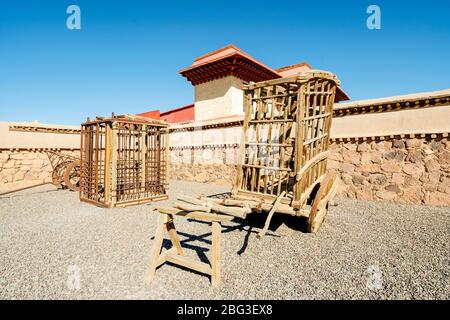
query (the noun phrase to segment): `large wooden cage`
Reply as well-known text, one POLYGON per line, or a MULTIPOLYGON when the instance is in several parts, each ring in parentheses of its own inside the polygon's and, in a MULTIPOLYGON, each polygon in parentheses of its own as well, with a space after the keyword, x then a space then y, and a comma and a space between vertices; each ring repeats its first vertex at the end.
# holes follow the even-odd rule
MULTIPOLYGON (((327 162, 330 132, 336 88, 339 82, 333 74, 320 71, 314 71, 292 77, 254 83, 244 86, 245 95, 244 100, 245 115, 241 147, 241 151, 236 178, 232 193, 235 198, 264 200, 272 204, 282 194, 280 202, 299 209, 304 207, 309 199, 325 179, 327 171, 327 162)), ((330 187, 334 185, 335 177, 331 177, 327 183, 330 187)))
POLYGON ((89 120, 81 125, 81 158, 80 181, 80 200, 100 206, 105 207, 125 206, 139 204, 151 201, 167 199, 166 191, 167 183, 167 122, 129 115, 113 116, 107 118, 97 117, 94 121, 89 120))

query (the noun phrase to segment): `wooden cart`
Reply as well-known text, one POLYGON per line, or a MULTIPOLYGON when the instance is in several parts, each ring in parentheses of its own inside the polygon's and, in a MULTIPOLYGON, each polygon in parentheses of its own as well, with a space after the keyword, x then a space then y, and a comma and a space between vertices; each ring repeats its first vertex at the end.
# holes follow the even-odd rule
POLYGON ((68 188, 72 191, 77 192, 79 191, 80 173, 80 159, 77 157, 59 152, 50 150, 46 152, 53 169, 52 174, 52 183, 59 188, 68 188))
POLYGON ((328 210, 328 204, 337 191, 338 179, 334 172, 327 172, 327 162, 331 123, 336 89, 339 82, 334 74, 315 70, 292 77, 254 83, 244 86, 245 95, 244 100, 245 115, 239 163, 237 167, 237 177, 233 187, 231 199, 222 200, 223 204, 257 207, 271 210, 263 232, 267 230, 272 214, 276 212, 308 217, 308 232, 316 232, 324 220, 328 210), (306 204, 311 204, 310 210, 306 210, 306 204))
POLYGON ((334 75, 327 72, 315 71, 296 76, 245 85, 245 115, 240 156, 236 180, 232 190, 231 197, 220 199, 179 195, 177 203, 171 208, 157 207, 160 216, 146 279, 152 281, 157 267, 168 261, 212 276, 212 286, 218 286, 220 281, 220 228, 216 221, 222 221, 224 215, 242 218, 255 211, 269 211, 265 225, 258 236, 262 236, 267 232, 271 219, 275 212, 308 217, 308 232, 316 232, 324 220, 328 210, 328 205, 337 191, 338 179, 335 173, 327 171, 327 163, 330 131, 336 88, 339 82, 334 75), (185 258, 173 221, 175 215, 213 222, 211 267, 185 258), (173 246, 170 250, 161 253, 164 230, 168 232, 173 246), (311 204, 310 210, 306 210, 307 203, 311 204))

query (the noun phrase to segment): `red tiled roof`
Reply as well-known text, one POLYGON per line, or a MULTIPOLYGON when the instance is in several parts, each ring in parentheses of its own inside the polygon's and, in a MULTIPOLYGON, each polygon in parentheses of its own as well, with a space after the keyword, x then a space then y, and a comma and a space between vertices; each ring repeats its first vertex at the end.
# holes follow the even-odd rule
POLYGON ((167 115, 167 114, 179 111, 190 108, 193 108, 194 106, 194 104, 190 104, 183 106, 173 109, 168 110, 164 112, 161 112, 161 116, 167 115))
POLYGON ((175 123, 179 122, 190 121, 195 119, 195 111, 194 104, 190 104, 190 105, 183 106, 178 108, 169 110, 162 113, 161 114, 161 119, 165 120, 171 123, 175 123))
MULTIPOLYGON (((181 70, 179 73, 190 81, 194 85, 196 85, 228 76, 232 75, 244 81, 248 82, 252 81, 257 82, 296 75, 295 74, 313 69, 310 65, 305 62, 293 65, 287 66, 274 70, 255 59, 234 45, 231 44, 195 59, 191 66, 181 70)), ((349 97, 339 86, 336 95, 336 101, 350 100, 349 97)))
POLYGON ((178 72, 189 80, 194 85, 196 85, 213 80, 232 75, 245 81, 254 81, 256 82, 280 77, 278 73, 247 54, 240 49, 233 45, 229 45, 225 47, 212 52, 198 58, 194 62, 191 66, 178 72))
POLYGON ((137 116, 147 117, 148 118, 155 119, 159 120, 160 118, 160 110, 155 110, 147 112, 137 114, 137 116))
MULTIPOLYGON (((276 70, 281 77, 286 77, 293 76, 299 73, 299 72, 303 72, 308 71, 313 69, 308 63, 304 62, 300 63, 276 69, 276 70)), ((350 98, 341 87, 337 87, 335 101, 337 102, 341 101, 350 100, 350 98)))
POLYGON ((351 99, 350 98, 346 92, 340 87, 338 85, 336 92, 335 102, 343 101, 347 101, 351 99))
POLYGON ((276 71, 279 75, 283 77, 287 77, 292 76, 300 72, 308 71, 313 69, 310 65, 304 62, 293 65, 287 66, 280 68, 276 69, 276 71))

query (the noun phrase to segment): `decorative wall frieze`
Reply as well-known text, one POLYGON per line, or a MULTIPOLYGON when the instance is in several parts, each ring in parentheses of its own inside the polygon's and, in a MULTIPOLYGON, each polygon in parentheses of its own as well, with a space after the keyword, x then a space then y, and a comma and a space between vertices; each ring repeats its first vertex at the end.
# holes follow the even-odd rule
POLYGON ((79 134, 81 133, 81 129, 74 129, 64 128, 50 127, 38 126, 16 125, 10 125, 9 128, 10 131, 28 132, 37 133, 44 133, 65 134, 79 134))
POLYGON ((331 138, 330 140, 332 143, 337 142, 348 142, 369 141, 379 141, 397 139, 402 139, 425 138, 429 138, 433 139, 440 138, 445 138, 449 136, 449 133, 445 132, 443 133, 416 133, 404 134, 388 135, 384 135, 365 137, 343 137, 331 138))
POLYGON ((171 151, 184 150, 199 150, 212 149, 210 150, 219 149, 230 149, 239 148, 239 144, 237 143, 233 143, 231 144, 213 144, 193 145, 173 146, 169 147, 170 152, 171 151))
POLYGON ((0 152, 20 152, 24 151, 25 152, 37 152, 56 151, 78 151, 81 149, 77 148, 0 148, 0 152))

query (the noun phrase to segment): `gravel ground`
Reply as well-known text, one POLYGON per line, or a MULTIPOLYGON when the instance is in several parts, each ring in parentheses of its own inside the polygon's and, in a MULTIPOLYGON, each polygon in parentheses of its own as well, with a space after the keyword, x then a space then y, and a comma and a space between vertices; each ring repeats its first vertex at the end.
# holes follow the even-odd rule
MULTIPOLYGON (((316 235, 304 233, 304 220, 285 216, 275 216, 272 231, 262 239, 256 239, 256 233, 264 224, 264 215, 256 215, 245 221, 237 220, 222 225, 222 283, 219 289, 212 289, 208 277, 170 265, 164 265, 158 270, 154 281, 147 286, 142 280, 150 253, 157 215, 151 212, 151 204, 121 209, 103 209, 79 202, 77 194, 69 191, 57 191, 48 185, 0 198, 0 299, 298 299, 450 299, 449 241, 450 223, 450 207, 445 208, 340 199, 338 207, 332 207, 326 222, 316 235)), ((210 226, 205 223, 176 218, 175 222, 187 252, 190 256, 204 259, 210 247, 210 226)), ((229 191, 229 187, 177 181, 171 181, 171 198, 180 193, 210 195, 229 191)))

